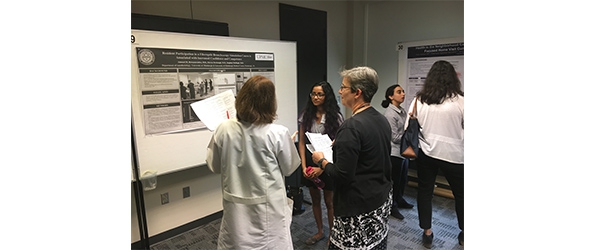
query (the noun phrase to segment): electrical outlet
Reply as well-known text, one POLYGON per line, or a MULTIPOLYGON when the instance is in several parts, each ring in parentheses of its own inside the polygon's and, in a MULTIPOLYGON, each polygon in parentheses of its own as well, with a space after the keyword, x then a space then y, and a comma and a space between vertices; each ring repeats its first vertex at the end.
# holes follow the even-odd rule
POLYGON ((186 187, 184 187, 182 191, 183 191, 183 199, 189 197, 190 197, 190 187, 188 186, 186 187))
POLYGON ((164 193, 162 194, 161 195, 161 204, 163 205, 169 203, 169 197, 168 193, 164 193))

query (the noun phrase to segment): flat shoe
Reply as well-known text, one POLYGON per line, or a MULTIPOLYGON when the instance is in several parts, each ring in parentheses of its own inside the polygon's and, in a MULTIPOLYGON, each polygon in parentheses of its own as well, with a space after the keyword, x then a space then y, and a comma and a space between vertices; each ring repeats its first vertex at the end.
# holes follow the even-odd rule
POLYGON ((403 220, 404 218, 404 216, 399 212, 397 208, 393 208, 391 211, 391 216, 396 218, 400 220, 403 220))
POLYGON ((432 243, 434 236, 433 232, 432 231, 431 235, 425 235, 423 232, 422 240, 424 247, 428 248, 426 249, 431 249, 432 243))
POLYGON ((397 204, 398 208, 405 208, 409 209, 414 207, 414 205, 407 203, 399 203, 397 204))
POLYGON ((315 236, 313 236, 306 240, 305 243, 308 245, 313 245, 324 238, 325 238, 325 235, 321 235, 323 236, 319 238, 315 238, 315 236))
POLYGON ((459 245, 462 245, 463 247, 464 237, 463 232, 462 230, 458 236, 459 245))

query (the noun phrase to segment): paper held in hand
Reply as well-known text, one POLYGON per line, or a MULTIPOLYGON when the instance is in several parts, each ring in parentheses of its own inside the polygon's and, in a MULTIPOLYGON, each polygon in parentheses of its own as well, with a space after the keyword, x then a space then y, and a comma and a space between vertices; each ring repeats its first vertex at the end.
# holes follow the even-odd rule
POLYGON ((307 132, 305 133, 311 143, 306 145, 307 149, 312 153, 315 151, 320 151, 324 153, 324 157, 326 158, 328 162, 332 162, 333 164, 333 158, 332 141, 328 135, 327 134, 313 133, 307 132))
POLYGON ((228 90, 214 96, 195 102, 190 105, 195 113, 198 117, 207 127, 210 131, 214 131, 217 126, 222 122, 228 119, 236 117, 235 98, 232 90, 228 90))

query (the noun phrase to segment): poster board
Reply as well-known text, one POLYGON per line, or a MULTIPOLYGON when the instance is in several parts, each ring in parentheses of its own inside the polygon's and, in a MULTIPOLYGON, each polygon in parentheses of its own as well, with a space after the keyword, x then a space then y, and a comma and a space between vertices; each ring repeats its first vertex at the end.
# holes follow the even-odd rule
POLYGON ((176 128, 176 124, 165 130, 151 129, 147 125, 161 119, 169 119, 171 124, 176 122, 177 111, 169 113, 169 118, 164 118, 150 113, 167 112, 174 110, 183 110, 184 106, 212 95, 219 91, 238 90, 251 75, 260 74, 270 78, 275 84, 278 103, 278 118, 273 122, 286 126, 291 132, 297 129, 297 99, 296 95, 297 73, 296 42, 291 42, 177 33, 140 30, 133 30, 131 32, 131 88, 132 122, 140 175, 147 171, 155 171, 160 175, 204 165, 207 152, 207 146, 212 134, 201 122, 195 123, 183 121, 185 112, 180 112, 180 127, 176 128), (186 81, 204 82, 209 79, 213 81, 213 86, 202 92, 197 88, 193 99, 184 99, 182 88, 171 88, 172 82, 186 81), (205 52, 214 52, 212 56, 192 59, 187 56, 205 52), (248 65, 232 66, 232 63, 243 64, 243 57, 257 65, 248 65), (223 63, 225 59, 231 62, 229 66, 213 66, 214 62, 223 63), (166 56, 172 52, 182 54, 183 57, 166 56), (210 60, 210 65, 198 63, 200 60, 210 60), (165 99, 171 100, 156 104, 150 103, 165 99), (150 81, 154 83, 151 90, 147 90, 150 81), (158 87, 163 81, 167 87, 158 87), (171 63, 170 59, 179 61, 171 63), (159 107, 152 110, 150 106, 159 107), (150 92, 158 93, 152 96, 150 92))
POLYGON ((454 67, 462 84, 462 89, 464 92, 464 37, 450 38, 411 42, 401 42, 397 44, 396 49, 398 52, 398 84, 402 86, 405 91, 405 108, 409 107, 417 92, 422 88, 426 76, 433 63, 438 60, 444 60, 450 62, 454 67))

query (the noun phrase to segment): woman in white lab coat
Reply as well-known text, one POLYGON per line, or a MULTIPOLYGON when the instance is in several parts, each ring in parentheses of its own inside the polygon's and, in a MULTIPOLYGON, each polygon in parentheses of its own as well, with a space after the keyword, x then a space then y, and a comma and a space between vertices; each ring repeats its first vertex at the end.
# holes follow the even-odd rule
POLYGON ((292 209, 286 194, 284 177, 292 174, 300 165, 299 155, 287 127, 272 123, 276 116, 277 107, 274 84, 268 79, 262 76, 253 76, 246 82, 238 93, 235 103, 237 118, 228 120, 220 124, 215 130, 208 147, 206 163, 212 172, 221 174, 222 180, 223 214, 218 241, 218 249, 293 249, 292 238, 290 232, 292 209))

